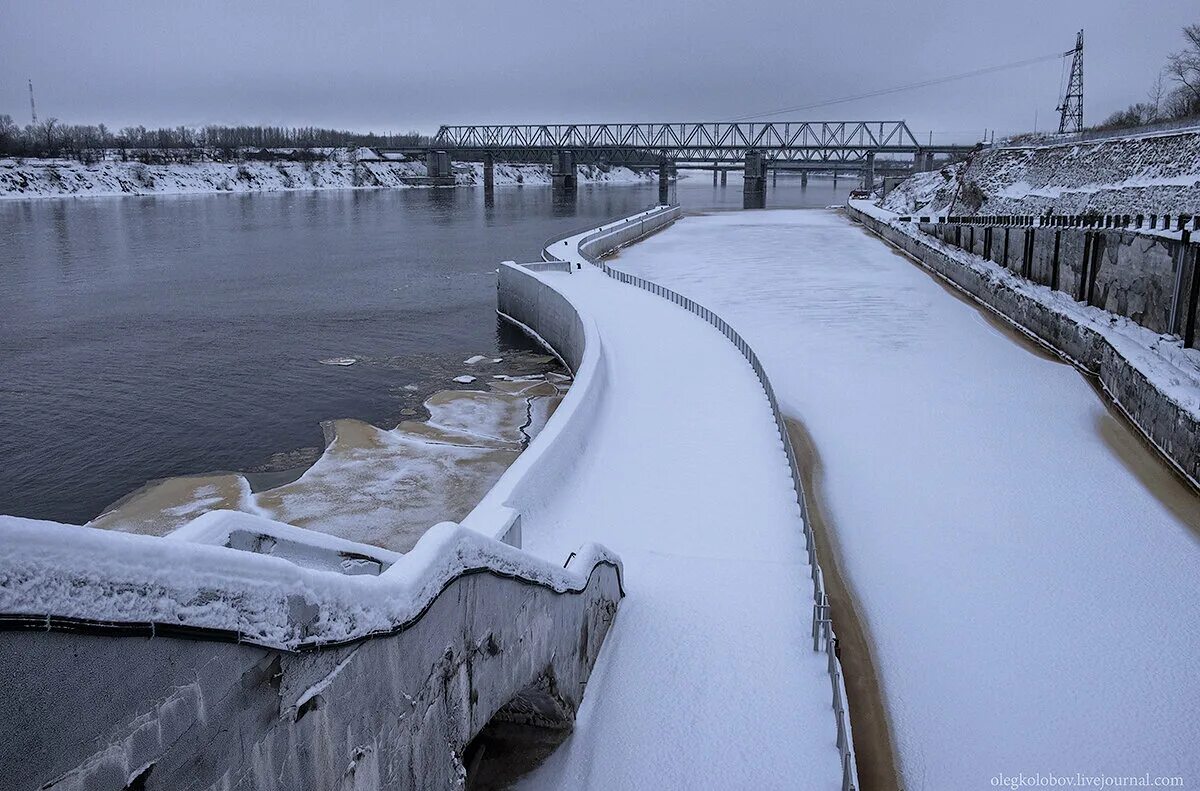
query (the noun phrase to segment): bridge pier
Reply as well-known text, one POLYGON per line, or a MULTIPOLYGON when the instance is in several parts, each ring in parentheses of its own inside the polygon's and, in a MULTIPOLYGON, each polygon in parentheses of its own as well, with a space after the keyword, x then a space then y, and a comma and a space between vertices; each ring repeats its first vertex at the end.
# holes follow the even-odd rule
POLYGON ((727 185, 727 170, 720 170, 720 185, 723 187, 727 185))
POLYGON ((751 150, 746 153, 743 193, 743 205, 745 209, 765 208, 766 174, 766 162, 760 152, 751 150))
POLYGON ((872 150, 865 155, 865 164, 862 173, 862 188, 866 190, 872 190, 874 183, 874 170, 875 154, 872 150))
POLYGON ((670 176, 668 162, 661 162, 658 167, 658 201, 659 205, 665 205, 670 204, 669 195, 670 176))
POLYGON ((807 188, 808 184, 808 175, 807 171, 801 171, 801 186, 802 190, 807 188))
POLYGON ((838 170, 834 169, 833 174, 833 186, 835 190, 837 188, 838 178, 838 170))
POLYGON ((432 186, 454 186, 454 179, 450 156, 448 152, 443 150, 429 150, 426 155, 427 177, 432 186))
POLYGON ((718 184, 719 168, 714 163, 713 174, 713 185, 715 188, 718 184))
POLYGON ((577 185, 577 173, 574 152, 569 150, 559 150, 554 152, 552 159, 552 180, 554 192, 558 194, 573 193, 577 185))
POLYGON ((483 154, 483 184, 485 192, 489 192, 494 190, 494 156, 490 153, 483 154))

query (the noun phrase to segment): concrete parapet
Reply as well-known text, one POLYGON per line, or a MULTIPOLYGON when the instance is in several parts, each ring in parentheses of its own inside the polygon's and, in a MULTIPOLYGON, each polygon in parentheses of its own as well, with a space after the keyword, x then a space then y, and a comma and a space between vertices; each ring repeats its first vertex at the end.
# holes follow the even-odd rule
POLYGON ((171 638, 114 637, 97 634, 24 631, 6 634, 0 642, 0 666, 5 667, 4 755, 0 762, 7 788, 104 789, 245 789, 249 791, 290 791, 294 789, 459 788, 471 743, 488 723, 510 722, 552 729, 570 729, 587 679, 621 598, 619 569, 597 564, 580 591, 561 592, 517 578, 484 573, 457 576, 430 603, 423 616, 401 632, 333 648, 300 653, 242 644, 171 638))

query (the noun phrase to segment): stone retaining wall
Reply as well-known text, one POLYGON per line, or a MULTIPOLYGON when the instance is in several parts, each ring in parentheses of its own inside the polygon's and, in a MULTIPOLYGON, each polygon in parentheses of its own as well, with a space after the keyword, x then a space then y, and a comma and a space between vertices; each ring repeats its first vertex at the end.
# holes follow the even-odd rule
POLYGON ((1130 229, 1063 227, 1049 225, 987 224, 920 221, 918 229, 944 242, 990 260, 1024 278, 1069 295, 1076 300, 1129 318, 1154 332, 1178 335, 1190 347, 1198 346, 1197 330, 1200 325, 1200 295, 1196 286, 1200 284, 1200 247, 1186 230, 1176 234, 1145 232, 1130 229))

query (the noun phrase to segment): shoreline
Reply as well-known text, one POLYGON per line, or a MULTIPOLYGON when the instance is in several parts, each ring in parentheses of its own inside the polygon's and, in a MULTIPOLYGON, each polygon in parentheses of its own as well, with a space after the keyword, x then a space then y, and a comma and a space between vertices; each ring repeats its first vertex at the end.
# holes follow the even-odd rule
MULTIPOLYGON (((71 160, 28 160, 0 159, 0 201, 52 198, 238 194, 284 192, 322 192, 345 190, 436 189, 483 186, 483 164, 478 162, 461 162, 453 166, 454 184, 437 185, 420 182, 428 178, 424 162, 373 160, 354 163, 331 161, 312 162, 266 161, 180 163, 151 165, 130 161, 109 161, 88 165, 71 160)), ((656 182, 657 174, 616 165, 605 169, 592 165, 580 165, 576 167, 579 185, 642 185, 656 182)), ((552 186, 550 164, 496 164, 494 180, 495 187, 552 186)))

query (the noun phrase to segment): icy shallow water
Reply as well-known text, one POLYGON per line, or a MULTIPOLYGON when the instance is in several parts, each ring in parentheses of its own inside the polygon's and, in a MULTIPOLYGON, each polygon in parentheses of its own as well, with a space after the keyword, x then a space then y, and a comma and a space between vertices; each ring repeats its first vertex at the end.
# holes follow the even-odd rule
POLYGON ((618 266, 660 281, 718 311, 746 337, 762 358, 786 411, 804 420, 822 457, 824 507, 873 643, 906 789, 986 788, 998 774, 1032 773, 1200 776, 1196 708, 1200 701, 1194 658, 1200 653, 1200 621, 1195 581, 1200 578, 1200 535, 1195 530, 1196 501, 1168 477, 1145 472, 1154 461, 1073 368, 1029 350, 881 242, 832 212, 760 212, 684 219, 671 229, 622 252, 618 266))
MULTIPOLYGON (((389 428, 419 410, 422 401, 463 373, 464 358, 531 348, 526 339, 495 321, 495 268, 499 260, 533 258, 547 238, 641 209, 657 200, 656 185, 582 187, 573 202, 555 202, 550 188, 500 188, 489 205, 479 189, 371 191, 0 201, 0 470, 0 513, 81 523, 149 480, 216 470, 286 470, 314 461, 323 444, 320 421, 351 417, 389 428), (354 357, 353 366, 320 363, 354 357)), ((676 195, 691 208, 741 207, 741 186, 734 176, 726 189, 711 187, 711 176, 698 174, 679 183, 676 195)), ((796 180, 783 179, 767 198, 774 205, 824 205, 836 199, 830 184, 815 180, 802 192, 796 180)), ((843 179, 836 194, 844 198, 851 184, 843 179)))

